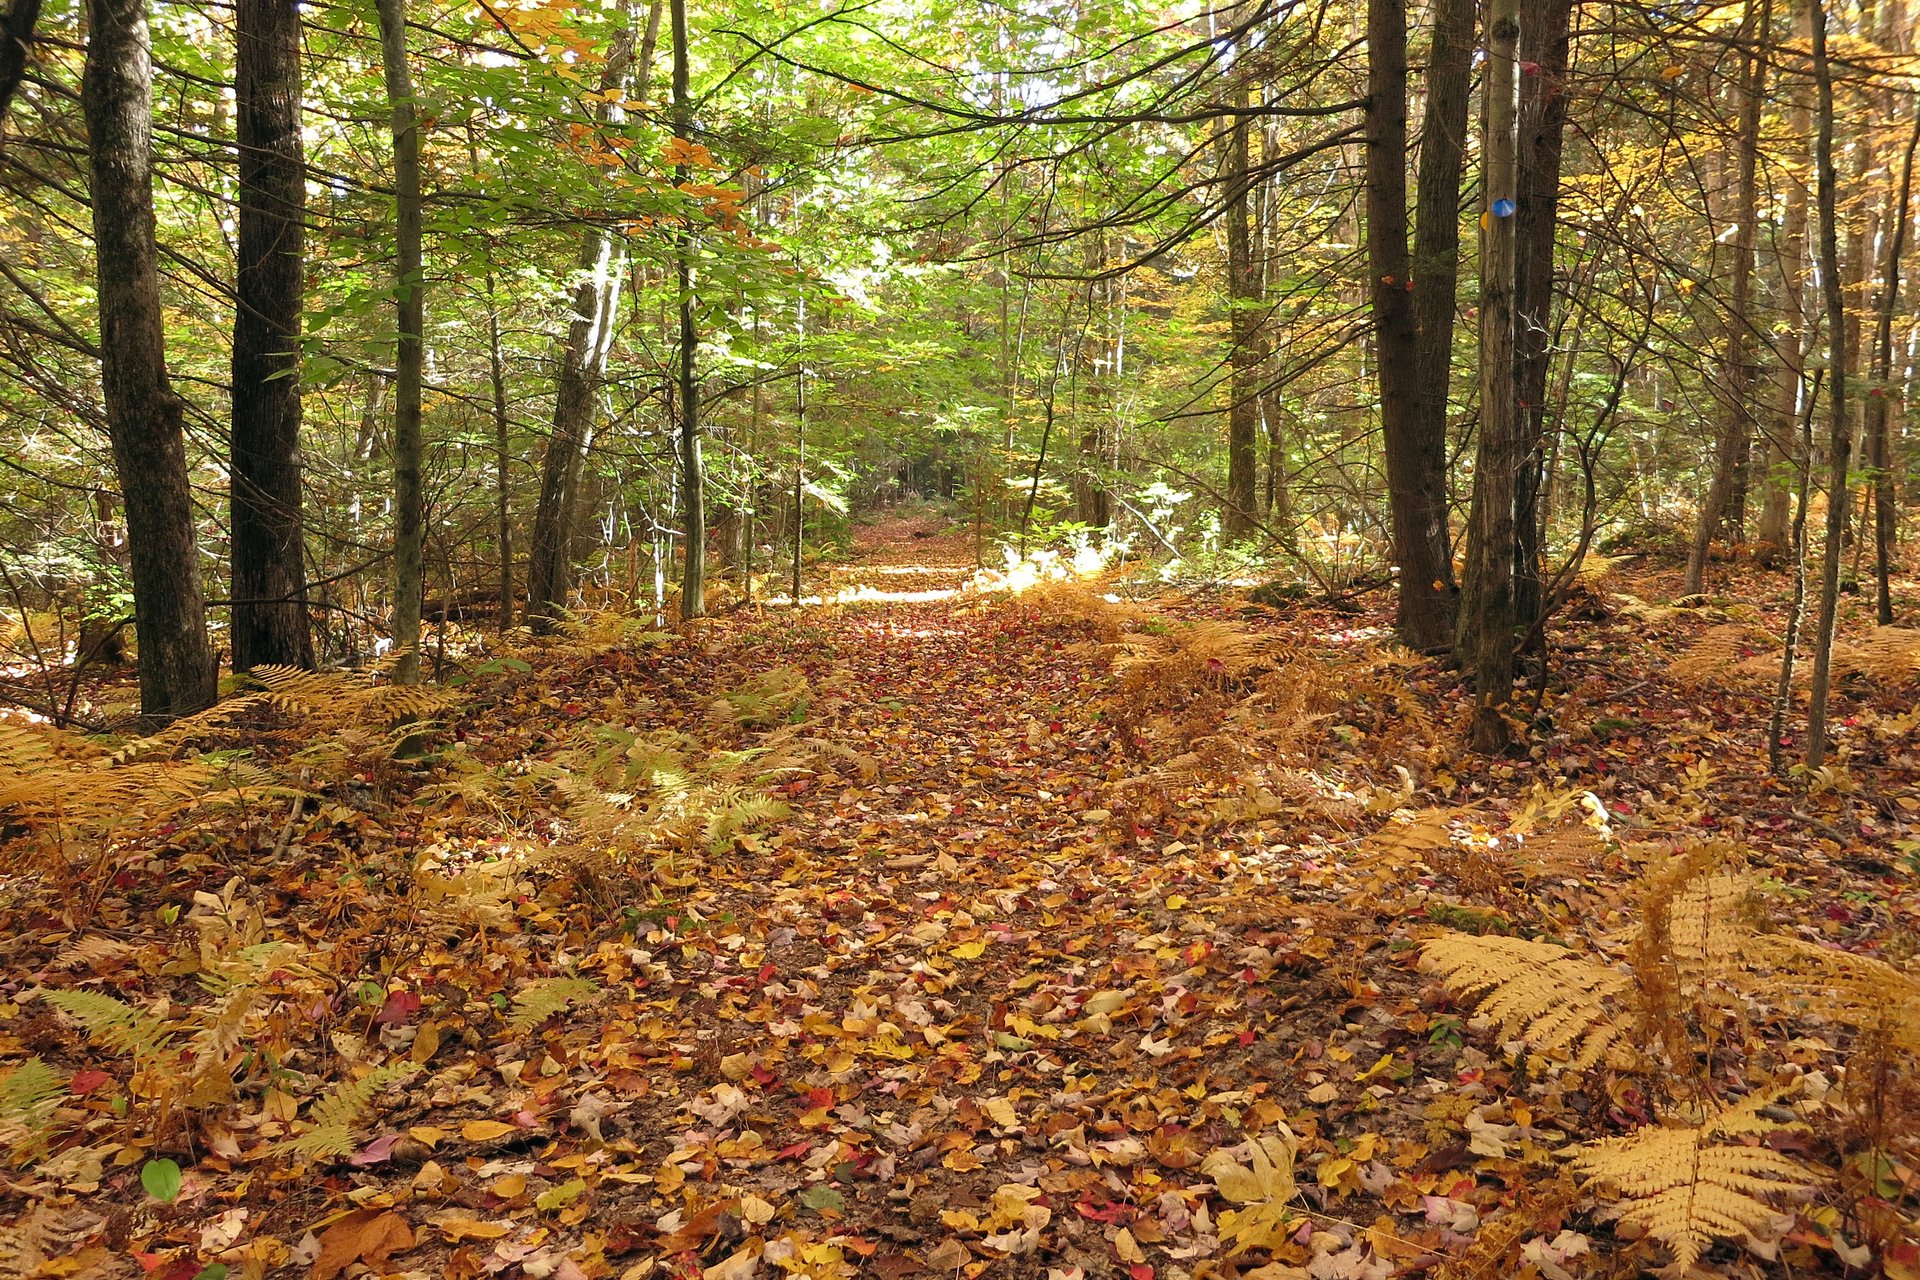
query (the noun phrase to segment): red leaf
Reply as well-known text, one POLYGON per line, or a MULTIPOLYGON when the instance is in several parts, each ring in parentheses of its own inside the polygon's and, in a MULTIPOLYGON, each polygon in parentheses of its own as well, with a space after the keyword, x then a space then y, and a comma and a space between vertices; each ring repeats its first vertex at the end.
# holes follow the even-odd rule
POLYGON ((108 1073, 94 1069, 88 1069, 75 1073, 70 1082, 70 1092, 76 1096, 84 1096, 93 1092, 111 1082, 112 1078, 108 1073))

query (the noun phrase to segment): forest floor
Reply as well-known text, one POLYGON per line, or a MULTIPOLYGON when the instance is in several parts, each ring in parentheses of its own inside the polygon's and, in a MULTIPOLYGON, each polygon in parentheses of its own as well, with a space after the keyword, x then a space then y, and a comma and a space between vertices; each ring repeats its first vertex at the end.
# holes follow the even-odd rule
MULTIPOLYGON (((61 872, 16 828, 0 882, 0 1072, 10 1067, 17 1152, 0 1179, 0 1275, 676 1277, 922 1275, 1342 1278, 1630 1274, 1663 1252, 1562 1169, 1561 1149, 1688 1113, 1656 1079, 1533 1056, 1420 965, 1420 943, 1448 932, 1549 940, 1618 959, 1660 851, 1724 837, 1794 937, 1900 962, 1920 930, 1914 847, 1920 795, 1911 676, 1859 626, 1837 704, 1844 755, 1825 775, 1782 782, 1766 772, 1767 634, 1777 635, 1784 577, 1716 564, 1728 596, 1676 610, 1677 575, 1627 564, 1580 592, 1556 641, 1531 757, 1485 762, 1459 750, 1468 696, 1444 667, 1384 649, 1386 600, 1263 609, 1229 588, 1117 601, 1065 584, 1013 595, 975 579, 966 535, 894 521, 867 529, 817 610, 730 612, 666 638, 611 619, 480 662, 426 746, 344 726, 334 755, 314 755, 319 731, 275 710, 208 728, 208 741, 278 780, 233 803, 125 828, 61 872), (127 1014, 49 999, 54 990, 113 994, 127 1014), (21 1086, 30 1059, 51 1083, 21 1086)), ((1792 1077, 1787 1150, 1824 1173, 1747 1244, 1715 1244, 1700 1265, 1717 1274, 1919 1274, 1920 1182, 1898 1081, 1883 1084, 1881 1135, 1861 1166, 1858 1093, 1836 1100, 1853 1036, 1751 1004, 1739 1018, 1745 1045, 1708 1044, 1699 1087, 1726 1100, 1792 1077)))

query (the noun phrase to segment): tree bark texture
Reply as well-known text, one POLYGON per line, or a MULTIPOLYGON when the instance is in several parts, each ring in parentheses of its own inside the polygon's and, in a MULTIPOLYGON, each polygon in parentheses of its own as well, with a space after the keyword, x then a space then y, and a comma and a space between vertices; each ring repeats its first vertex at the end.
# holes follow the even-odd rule
MULTIPOLYGON (((679 294, 678 391, 682 486, 684 558, 681 601, 682 620, 705 615, 705 583, 706 521, 697 358, 698 340, 694 271, 695 241, 693 219, 699 215, 690 202, 676 240, 676 265, 679 294)), ((693 127, 686 0, 671 0, 671 19, 674 44, 672 117, 676 136, 690 142, 693 127)), ((677 166, 676 181, 688 182, 688 167, 677 166)))
POLYGON ((1838 247, 1835 175, 1833 157, 1834 101, 1827 41, 1827 17, 1824 0, 1812 0, 1812 49, 1816 83, 1815 160, 1819 258, 1830 349, 1828 412, 1830 473, 1826 525, 1808 715, 1806 763, 1810 770, 1822 767, 1826 749, 1827 702, 1831 683, 1831 663, 1839 596, 1839 581, 1845 529, 1850 505, 1847 478, 1851 444, 1846 395, 1849 343, 1838 247))
POLYGON ((1524 632, 1536 622, 1543 604, 1543 527, 1540 497, 1544 484, 1548 406, 1547 386, 1552 350, 1556 232, 1567 107, 1572 0, 1541 0, 1530 11, 1520 37, 1516 222, 1515 325, 1519 467, 1516 477, 1514 614, 1517 628, 1524 632))
POLYGON ((232 664, 236 671, 267 663, 312 667, 313 654, 305 591, 299 348, 304 275, 305 174, 301 133, 300 25, 298 7, 284 0, 238 0, 236 10, 236 126, 239 186, 232 380, 231 488, 232 664))
POLYGON ((215 660, 209 645, 185 445, 183 406, 171 387, 166 363, 152 184, 152 69, 146 0, 89 0, 90 29, 81 93, 89 143, 104 409, 124 502, 135 609, 142 711, 150 719, 165 720, 211 706, 216 696, 215 660))
POLYGON ((13 0, 4 20, 0 20, 0 127, 4 127, 6 113, 25 76, 35 30, 43 0, 13 0))
POLYGON ((424 371, 424 301, 420 141, 407 49, 404 0, 377 0, 385 84, 391 110, 396 202, 396 314, 398 329, 394 391, 395 414, 392 453, 395 512, 393 587, 394 595, 390 629, 395 650, 402 654, 394 678, 407 683, 418 681, 424 545, 422 398, 424 371))
POLYGON ((1503 749, 1511 739, 1504 712, 1511 697, 1515 640, 1514 565, 1516 542, 1516 480, 1524 442, 1516 401, 1514 292, 1516 268, 1516 156, 1519 21, 1516 0, 1491 0, 1488 12, 1488 49, 1484 76, 1486 99, 1482 143, 1486 208, 1482 215, 1479 344, 1481 394, 1480 427, 1467 545, 1467 597, 1473 607, 1461 617, 1460 653, 1469 661, 1475 684, 1475 710, 1471 733, 1474 749, 1485 753, 1503 749))
POLYGON ((1888 208, 1891 228, 1881 273, 1880 295, 1877 302, 1870 383, 1865 409, 1865 436, 1874 487, 1874 526, 1876 593, 1876 619, 1881 626, 1894 624, 1891 572, 1898 517, 1897 498, 1891 442, 1889 401, 1892 395, 1893 321, 1898 305, 1903 253, 1910 223, 1909 209, 1916 151, 1920 149, 1920 111, 1916 111, 1902 159, 1898 189, 1888 208))
POLYGON ((1368 129, 1365 153, 1367 241, 1373 333, 1378 373, 1393 555, 1398 573, 1396 626, 1403 642, 1422 651, 1446 647, 1452 638, 1453 588, 1447 521, 1444 424, 1445 380, 1440 382, 1439 432, 1415 410, 1421 395, 1434 393, 1422 380, 1413 300, 1415 296, 1407 237, 1407 85, 1405 0, 1369 0, 1367 18, 1369 70, 1368 129))

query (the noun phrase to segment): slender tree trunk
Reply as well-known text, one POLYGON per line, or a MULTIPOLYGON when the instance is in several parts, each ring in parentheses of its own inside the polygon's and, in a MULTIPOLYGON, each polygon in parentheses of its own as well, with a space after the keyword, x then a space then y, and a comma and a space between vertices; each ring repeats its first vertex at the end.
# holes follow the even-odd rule
MULTIPOLYGON (((585 460, 593 436, 595 407, 604 378, 619 289, 614 238, 604 225, 593 225, 585 232, 577 255, 567 335, 560 354, 551 431, 543 459, 541 488, 528 550, 528 615, 536 629, 548 629, 565 603, 571 583, 572 556, 585 460)), ((595 114, 602 125, 617 125, 626 119, 619 100, 634 62, 635 13, 630 3, 623 6, 623 22, 604 63, 597 87, 601 99, 595 114)), ((657 0, 648 29, 658 29, 657 0)), ((637 76, 644 83, 648 70, 643 64, 637 76)))
POLYGON ((1487 206, 1482 218, 1479 355, 1481 380, 1480 432, 1468 535, 1466 595, 1474 607, 1462 616, 1461 652, 1470 659, 1475 681, 1474 748, 1482 753, 1502 750, 1511 738, 1504 711, 1511 697, 1515 641, 1514 574, 1516 503, 1515 483, 1523 442, 1516 401, 1514 292, 1516 267, 1516 136, 1518 97, 1517 44, 1520 30, 1516 0, 1490 0, 1485 84, 1486 100, 1482 144, 1487 206))
POLYGON ((1760 126, 1766 73, 1764 48, 1771 23, 1771 4, 1761 0, 1757 19, 1750 0, 1742 33, 1760 33, 1741 75, 1741 111, 1733 252, 1722 371, 1721 418, 1708 492, 1698 511, 1683 587, 1687 594, 1700 593, 1712 537, 1726 517, 1746 439, 1751 437, 1752 423, 1749 401, 1755 374, 1749 355, 1752 324, 1749 303, 1758 210, 1757 171, 1760 126))
POLYGON ((1423 417, 1415 410, 1420 397, 1437 393, 1422 381, 1407 234, 1407 89, 1405 0, 1368 0, 1367 35, 1369 65, 1366 156, 1366 209, 1371 308, 1389 499, 1390 528, 1398 578, 1396 625, 1403 642, 1422 651, 1444 648, 1452 639, 1453 585, 1447 524, 1444 423, 1445 379, 1438 386, 1439 414, 1423 417))
POLYGON ((301 132, 300 22, 297 6, 278 0, 238 0, 236 11, 236 129, 239 161, 236 302, 233 332, 231 466, 232 665, 237 671, 268 663, 310 667, 314 663, 305 585, 299 348, 304 277, 305 173, 301 132))
POLYGON ((1845 396, 1849 344, 1837 240, 1836 183, 1833 158, 1834 100, 1827 41, 1827 15, 1824 0, 1812 0, 1812 49, 1817 93, 1815 159, 1819 254, 1830 349, 1829 434, 1830 475, 1819 606, 1814 642, 1806 763, 1810 770, 1822 767, 1826 749, 1827 704, 1831 681, 1831 660, 1837 617, 1843 542, 1850 504, 1847 477, 1852 438, 1845 396))
POLYGON ((152 70, 146 0, 89 0, 90 28, 81 97, 88 130, 104 408, 124 501, 134 594, 142 713, 157 721, 191 713, 211 705, 216 695, 216 669, 208 639, 185 444, 183 405, 171 388, 166 364, 152 187, 152 70))
POLYGON ((395 283, 397 338, 394 393, 395 413, 392 449, 395 520, 391 634, 394 647, 402 656, 395 670, 396 681, 418 682, 424 543, 422 396, 424 373, 424 300, 420 142, 407 49, 404 0, 377 0, 385 86, 390 105, 396 192, 396 266, 395 283))
MULTIPOLYGON (((1228 470, 1222 531, 1227 542, 1249 537, 1255 530, 1258 375, 1262 361, 1257 263, 1253 260, 1249 166, 1249 118, 1242 112, 1234 116, 1228 132, 1225 203, 1231 341, 1228 424, 1228 470)), ((1243 79, 1233 88, 1232 105, 1244 109, 1250 97, 1243 79)))
MULTIPOLYGON (((1790 507, 1797 445, 1799 404, 1803 389, 1804 356, 1810 339, 1805 296, 1805 263, 1807 248, 1808 190, 1797 164, 1781 165, 1786 186, 1785 210, 1777 255, 1781 299, 1776 346, 1778 358, 1773 404, 1760 478, 1763 496, 1754 539, 1754 558, 1765 567, 1771 567, 1788 548, 1790 507)), ((1794 76, 1790 90, 1789 128, 1794 149, 1811 148, 1811 110, 1802 78, 1794 76)), ((1802 0, 1792 4, 1794 22, 1803 29, 1810 23, 1802 0)))
POLYGON ((1565 88, 1569 71, 1572 0, 1538 0, 1521 34, 1516 213, 1515 325, 1519 466, 1516 479, 1515 623, 1523 634, 1532 628, 1544 603, 1541 491, 1546 457, 1547 385, 1551 356, 1557 220, 1567 99, 1565 88))
POLYGON ((495 510, 496 540, 500 562, 497 584, 497 616, 499 629, 503 632, 513 627, 515 607, 513 542, 511 518, 510 439, 506 373, 494 276, 490 269, 486 275, 489 374, 491 388, 495 462, 495 510))
MULTIPOLYGON (((695 239, 693 220, 698 214, 690 200, 676 238, 676 263, 679 294, 678 385, 684 543, 681 619, 699 618, 705 614, 705 582, 706 524, 697 355, 698 345, 694 269, 695 239)), ((671 20, 674 45, 672 116, 676 136, 690 142, 693 127, 686 0, 671 0, 671 20)), ((676 168, 677 182, 687 183, 689 168, 683 164, 676 168)))
POLYGON ((1881 287, 1876 317, 1871 379, 1866 406, 1866 445, 1873 476, 1876 592, 1876 617, 1881 626, 1893 625, 1894 613, 1891 586, 1891 565, 1897 529, 1898 511, 1889 417, 1892 391, 1893 321, 1898 306, 1903 251, 1908 230, 1916 150, 1920 150, 1920 111, 1916 111, 1902 161, 1899 184, 1888 211, 1891 229, 1881 276, 1881 287))

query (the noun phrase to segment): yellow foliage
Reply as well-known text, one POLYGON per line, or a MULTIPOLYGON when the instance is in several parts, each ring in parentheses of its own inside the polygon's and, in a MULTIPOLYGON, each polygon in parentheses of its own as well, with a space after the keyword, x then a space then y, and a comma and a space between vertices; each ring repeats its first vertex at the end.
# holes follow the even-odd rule
POLYGON ((1764 1197, 1807 1187, 1808 1172, 1795 1161, 1766 1147, 1739 1143, 1740 1137, 1761 1135, 1785 1126, 1761 1117, 1760 1109, 1777 1101, 1785 1090, 1759 1092, 1696 1126, 1647 1126, 1624 1136, 1586 1143, 1571 1156, 1571 1166, 1592 1184, 1608 1184, 1626 1198, 1619 1220, 1637 1226, 1673 1252, 1677 1270, 1693 1266, 1715 1238, 1737 1239, 1767 1231, 1777 1211, 1764 1197))
POLYGON ((1450 987, 1465 995, 1484 995, 1480 1012, 1501 1021, 1504 1035, 1521 1035, 1539 1052, 1570 1051, 1576 1067, 1592 1066, 1616 1048, 1624 1050, 1631 1023, 1617 1009, 1633 988, 1633 976, 1621 969, 1591 961, 1561 947, 1520 938, 1451 934, 1426 942, 1422 952, 1423 965, 1440 974, 1450 987))

